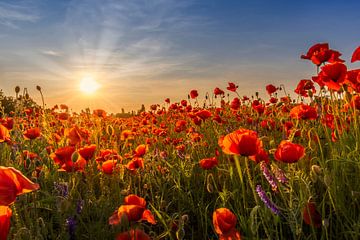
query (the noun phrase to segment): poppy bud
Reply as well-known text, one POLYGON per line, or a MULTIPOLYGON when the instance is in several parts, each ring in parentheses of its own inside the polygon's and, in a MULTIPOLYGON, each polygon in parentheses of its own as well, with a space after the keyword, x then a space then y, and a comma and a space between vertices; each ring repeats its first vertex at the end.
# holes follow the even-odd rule
POLYGON ((16 86, 15 89, 16 94, 18 94, 20 91, 20 87, 18 86, 16 86))

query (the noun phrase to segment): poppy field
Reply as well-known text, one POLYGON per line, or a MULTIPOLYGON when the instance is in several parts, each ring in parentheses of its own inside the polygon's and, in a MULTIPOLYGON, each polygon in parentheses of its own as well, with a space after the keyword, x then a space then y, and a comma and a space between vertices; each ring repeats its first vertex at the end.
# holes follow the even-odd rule
MULTIPOLYGON (((257 86, 266 89, 267 95, 239 96, 239 83, 230 82, 204 93, 189 89, 188 98, 174 103, 168 95, 163 103, 151 105, 149 110, 127 118, 116 117, 100 109, 72 113, 66 105, 57 105, 50 109, 43 105, 28 109, 19 98, 15 111, 8 113, 2 112, 0 120, 0 240, 13 239, 139 239, 345 239, 360 239, 360 116, 360 69, 356 69, 360 56, 360 46, 355 50, 348 65, 341 57, 341 53, 330 48, 326 42, 312 45, 301 58, 314 66, 314 75, 299 81, 296 89, 287 89, 283 86, 257 86)), ((36 89, 42 94, 40 85, 36 89)))

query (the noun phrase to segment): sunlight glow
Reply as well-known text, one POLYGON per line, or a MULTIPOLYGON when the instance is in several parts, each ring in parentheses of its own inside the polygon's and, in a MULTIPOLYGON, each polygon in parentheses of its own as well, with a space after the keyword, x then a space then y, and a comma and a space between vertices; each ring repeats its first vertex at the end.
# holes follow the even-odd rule
POLYGON ((80 91, 87 94, 92 94, 96 92, 100 87, 100 85, 94 78, 90 76, 83 77, 80 83, 80 91))

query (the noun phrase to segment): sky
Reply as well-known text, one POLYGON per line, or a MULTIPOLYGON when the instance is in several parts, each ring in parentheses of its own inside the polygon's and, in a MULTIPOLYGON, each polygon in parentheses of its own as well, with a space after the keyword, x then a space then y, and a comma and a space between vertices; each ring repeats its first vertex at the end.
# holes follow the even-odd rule
POLYGON ((186 98, 191 89, 197 89, 201 99, 207 92, 211 93, 216 86, 226 90, 227 82, 233 82, 239 85, 239 94, 251 96, 256 90, 265 97, 265 85, 270 84, 279 85, 284 84, 291 93, 300 79, 308 79, 316 73, 315 67, 308 61, 299 59, 301 54, 305 54, 311 45, 321 42, 328 42, 331 48, 340 51, 349 69, 360 68, 358 63, 350 63, 351 54, 360 44, 360 27, 359 1, 302 1, 236 0, 52 0, 0 0, 0 87, 6 95, 14 95, 15 86, 27 89, 34 100, 40 101, 40 94, 36 90, 37 85, 41 86, 47 107, 57 104, 67 104, 74 112, 89 107, 93 109, 100 108, 110 112, 120 112, 123 107, 127 111, 139 109, 142 103, 147 107, 152 104, 161 103, 168 97, 174 102, 186 98), (79 90, 81 79, 87 76, 94 78, 101 86, 95 94, 85 94, 79 90))

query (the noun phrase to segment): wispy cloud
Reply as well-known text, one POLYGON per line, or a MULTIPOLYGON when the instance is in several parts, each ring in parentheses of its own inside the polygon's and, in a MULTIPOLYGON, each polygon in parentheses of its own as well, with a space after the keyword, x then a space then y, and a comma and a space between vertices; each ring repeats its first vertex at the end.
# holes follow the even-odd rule
POLYGON ((35 22, 40 19, 40 17, 36 12, 33 7, 28 4, 30 3, 17 3, 19 4, 11 3, 1 3, 0 1, 0 24, 9 27, 14 28, 18 28, 18 23, 21 22, 35 22))
POLYGON ((200 23, 205 24, 209 22, 187 13, 185 10, 193 5, 193 1, 157 0, 152 1, 138 0, 125 1, 105 0, 101 2, 91 0, 82 2, 74 1, 68 7, 68 13, 64 24, 65 40, 76 44, 66 46, 67 52, 71 52, 73 56, 70 60, 72 68, 92 69, 98 71, 113 69, 110 74, 124 77, 139 76, 148 77, 163 74, 167 74, 172 71, 179 71, 192 66, 186 66, 195 60, 193 58, 199 58, 201 54, 182 48, 173 33, 184 36, 200 23))
POLYGON ((41 53, 42 54, 46 56, 55 57, 59 57, 63 56, 63 53, 58 51, 52 50, 42 50, 41 53))

